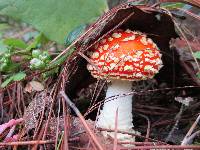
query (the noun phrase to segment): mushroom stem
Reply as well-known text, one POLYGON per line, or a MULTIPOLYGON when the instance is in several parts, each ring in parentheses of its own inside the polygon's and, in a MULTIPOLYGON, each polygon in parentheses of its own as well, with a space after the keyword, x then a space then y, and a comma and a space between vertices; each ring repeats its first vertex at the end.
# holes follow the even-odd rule
MULTIPOLYGON (((103 108, 100 112, 100 115, 98 116, 96 126, 98 127, 110 129, 115 129, 115 122, 116 112, 118 108, 118 112, 117 129, 119 130, 126 131, 130 132, 129 131, 133 132, 132 113, 132 95, 128 95, 126 96, 120 97, 120 96, 113 100, 105 101, 104 104, 103 108)), ((111 85, 109 85, 107 91, 106 95, 106 99, 111 97, 117 94, 124 94, 130 92, 131 92, 132 82, 124 80, 111 80, 111 85)), ((118 134, 118 139, 119 139, 123 140, 132 138, 132 137, 128 135, 118 134)), ((109 133, 105 132, 103 133, 105 136, 109 134, 110 136, 114 137, 114 133, 109 133)), ((130 140, 133 141, 135 140, 130 140)))

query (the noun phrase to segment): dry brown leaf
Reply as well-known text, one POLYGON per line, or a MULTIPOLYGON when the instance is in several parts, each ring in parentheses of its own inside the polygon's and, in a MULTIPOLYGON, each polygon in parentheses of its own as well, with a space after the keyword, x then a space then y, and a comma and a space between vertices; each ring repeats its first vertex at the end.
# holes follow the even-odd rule
POLYGON ((31 93, 33 91, 43 91, 44 89, 44 88, 43 84, 37 81, 32 81, 28 83, 27 84, 25 88, 25 91, 31 93))
POLYGON ((44 92, 43 92, 39 94, 35 96, 35 97, 26 109, 23 117, 25 121, 25 125, 26 131, 28 131, 36 127, 39 117, 43 110, 45 109, 45 113, 46 112, 50 110, 50 105, 52 101, 51 97, 47 96, 48 95, 44 92))

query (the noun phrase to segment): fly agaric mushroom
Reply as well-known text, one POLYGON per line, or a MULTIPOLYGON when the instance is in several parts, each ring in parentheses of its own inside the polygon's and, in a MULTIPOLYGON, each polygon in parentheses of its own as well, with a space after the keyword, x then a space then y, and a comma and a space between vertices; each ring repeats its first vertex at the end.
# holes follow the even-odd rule
MULTIPOLYGON (((111 85, 109 85, 106 94, 106 99, 114 95, 127 93, 132 91, 132 81, 137 81, 149 79, 153 78, 163 65, 162 64, 161 55, 157 46, 151 39, 146 37, 146 35, 140 32, 132 31, 128 29, 125 31, 118 29, 108 35, 94 46, 94 48, 88 53, 93 64, 88 64, 87 67, 91 73, 93 77, 98 78, 105 79, 111 81, 111 85)), ((100 112, 100 114, 97 118, 96 126, 102 128, 115 129, 115 123, 116 111, 118 110, 117 130, 126 131, 136 133, 133 129, 132 116, 132 97, 133 96, 129 95, 124 97, 119 97, 113 100, 109 101, 105 101, 103 108, 100 112)), ((126 134, 122 134, 118 133, 117 136, 118 140, 125 141, 135 141, 135 138, 131 136, 126 134)), ((102 132, 105 136, 108 134, 112 137, 114 137, 114 133, 102 132)))

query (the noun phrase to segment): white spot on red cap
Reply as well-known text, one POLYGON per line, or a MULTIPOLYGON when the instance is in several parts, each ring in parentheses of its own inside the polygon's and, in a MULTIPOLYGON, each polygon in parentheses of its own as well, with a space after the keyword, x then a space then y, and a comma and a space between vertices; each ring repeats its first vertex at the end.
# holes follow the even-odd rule
POLYGON ((114 60, 115 63, 118 63, 120 61, 119 58, 116 57, 114 60))
POLYGON ((124 67, 124 71, 133 71, 133 66, 131 65, 127 65, 124 67))
POLYGON ((130 33, 133 32, 129 29, 126 29, 125 31, 126 33, 130 33))
POLYGON ((138 67, 141 65, 138 63, 134 63, 135 66, 138 67))
POLYGON ((114 38, 119 38, 123 35, 120 33, 113 33, 112 36, 114 38))
POLYGON ((117 44, 115 45, 110 48, 111 50, 115 50, 119 48, 120 47, 119 44, 117 44))
POLYGON ((137 77, 141 77, 144 76, 140 73, 136 73, 135 76, 137 77))
POLYGON ((100 60, 105 60, 105 55, 102 55, 100 58, 100 60))
POLYGON ((140 60, 139 58, 133 57, 132 60, 134 62, 136 62, 140 60))
POLYGON ((147 65, 144 67, 144 71, 149 71, 154 70, 153 66, 149 65, 147 65))
POLYGON ((144 45, 148 45, 147 39, 144 35, 140 40, 140 42, 144 45))
POLYGON ((112 63, 110 64, 110 68, 111 70, 115 69, 115 70, 119 67, 114 63, 112 63))
POLYGON ((126 41, 135 40, 135 35, 132 35, 132 36, 124 38, 122 41, 126 41))
POLYGON ((103 46, 104 51, 105 50, 108 50, 109 45, 107 44, 103 46))
POLYGON ((107 66, 103 66, 103 71, 108 71, 109 70, 107 66))
POLYGON ((152 39, 148 38, 147 37, 147 41, 150 45, 151 44, 153 43, 152 39))
POLYGON ((149 58, 145 58, 146 63, 147 62, 150 62, 150 59, 149 58))
POLYGON ((158 49, 157 45, 155 43, 151 44, 154 46, 152 47, 158 49))
POLYGON ((99 62, 98 64, 101 66, 105 65, 105 62, 99 62))
POLYGON ((108 40, 109 41, 111 42, 113 39, 112 37, 109 37, 108 40))
POLYGON ((139 56, 144 52, 140 51, 137 51, 136 54, 138 56, 139 56))

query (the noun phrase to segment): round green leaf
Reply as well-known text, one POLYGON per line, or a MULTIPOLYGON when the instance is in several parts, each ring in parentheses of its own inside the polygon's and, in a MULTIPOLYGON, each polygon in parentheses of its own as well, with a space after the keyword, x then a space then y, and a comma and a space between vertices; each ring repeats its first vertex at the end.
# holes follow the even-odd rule
POLYGON ((0 0, 0 14, 6 15, 19 20, 23 21, 32 25, 37 29, 43 33, 46 37, 59 43, 64 43, 64 38, 71 30, 80 25, 90 23, 108 9, 106 0, 49 0, 0 0))

